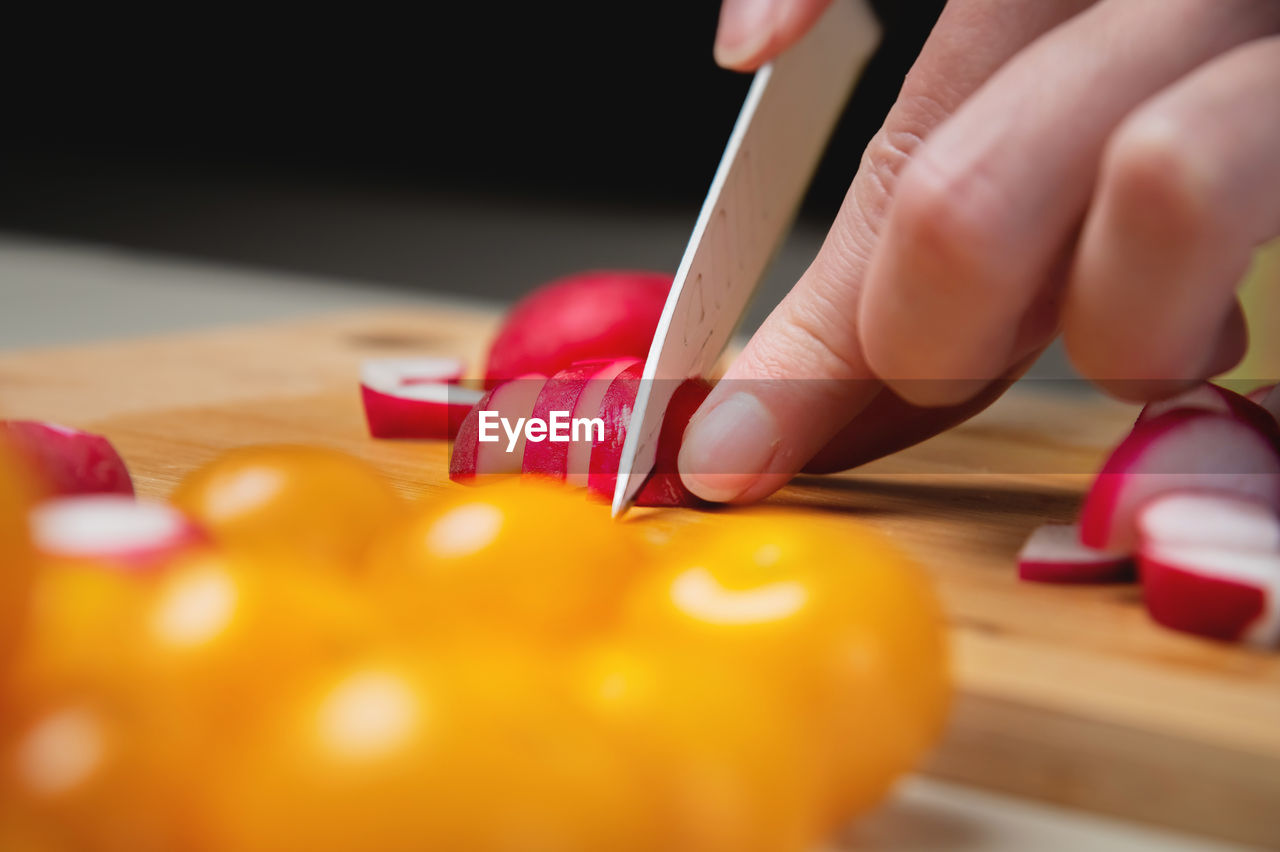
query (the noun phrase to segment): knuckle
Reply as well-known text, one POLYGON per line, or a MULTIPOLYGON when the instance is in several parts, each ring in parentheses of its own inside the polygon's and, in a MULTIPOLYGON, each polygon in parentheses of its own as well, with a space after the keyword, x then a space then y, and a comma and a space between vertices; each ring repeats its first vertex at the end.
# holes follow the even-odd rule
POLYGON ((845 379, 862 377, 858 368, 857 341, 852 316, 811 287, 802 298, 787 297, 762 328, 763 334, 754 339, 743 354, 751 375, 772 379, 845 379))
POLYGON ((948 282, 997 285, 999 278, 990 274, 1000 231, 997 218, 991 215, 990 191, 977 175, 955 175, 933 164, 925 158, 917 158, 901 178, 892 216, 905 245, 943 274, 937 284, 944 286, 948 282))
POLYGON ((1140 114, 1127 121, 1112 138, 1105 153, 1101 173, 1102 189, 1111 212, 1126 229, 1137 229, 1157 239, 1184 243, 1230 231, 1229 208, 1216 194, 1211 170, 1195 153, 1195 145, 1190 140, 1194 131, 1165 116, 1140 114))

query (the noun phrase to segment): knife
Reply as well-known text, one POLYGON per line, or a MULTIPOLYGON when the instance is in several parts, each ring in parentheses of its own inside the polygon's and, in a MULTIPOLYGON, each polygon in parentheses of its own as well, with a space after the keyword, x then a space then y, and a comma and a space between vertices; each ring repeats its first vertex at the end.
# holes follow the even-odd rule
POLYGON ((630 508, 653 468, 658 437, 666 408, 679 380, 705 375, 715 364, 741 320, 752 295, 793 220, 825 145, 864 65, 879 42, 880 25, 862 0, 834 0, 816 25, 801 40, 755 74, 679 266, 646 361, 623 449, 612 507, 614 518, 630 508))

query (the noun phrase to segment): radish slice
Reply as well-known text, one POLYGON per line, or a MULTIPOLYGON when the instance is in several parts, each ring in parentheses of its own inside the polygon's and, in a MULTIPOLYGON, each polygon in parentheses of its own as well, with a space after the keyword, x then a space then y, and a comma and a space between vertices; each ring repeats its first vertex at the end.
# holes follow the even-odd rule
MULTIPOLYGON (((711 385, 703 380, 687 380, 676 389, 666 409, 655 455, 654 471, 637 496, 636 506, 662 507, 706 505, 703 501, 686 489, 678 473, 678 457, 684 434, 691 419, 711 391, 711 385)), ((611 501, 613 494, 609 493, 606 497, 611 501)))
MULTIPOLYGON (((615 380, 624 372, 630 370, 642 370, 643 364, 638 359, 626 358, 608 362, 594 374, 581 393, 573 411, 573 418, 599 418, 605 396, 615 380)), ((593 435, 592 441, 581 441, 570 443, 566 457, 565 478, 567 483, 575 487, 587 488, 589 484, 592 457, 596 442, 593 435)))
POLYGON ((591 453, 588 478, 588 490, 592 493, 611 500, 615 488, 626 432, 633 410, 644 365, 637 363, 622 371, 605 391, 598 414, 604 422, 603 439, 595 442, 591 453))
POLYGON ((451 458, 450 477, 456 481, 464 482, 483 475, 507 475, 520 473, 526 441, 524 430, 513 441, 499 422, 489 427, 489 435, 496 435, 497 440, 481 441, 481 412, 496 412, 513 430, 529 418, 540 393, 548 378, 544 375, 529 374, 508 382, 486 394, 466 416, 458 430, 451 458))
POLYGON ((1135 576, 1133 562, 1127 554, 1102 551, 1085 546, 1079 541, 1079 527, 1074 524, 1046 524, 1037 528, 1026 541, 1018 555, 1019 578, 1027 581, 1051 583, 1095 583, 1132 581, 1135 576))
POLYGON ((1211 546, 1191 547, 1165 547, 1155 543, 1144 544, 1140 559, 1145 605, 1153 619, 1166 627, 1207 637, 1271 647, 1280 643, 1280 551, 1251 552, 1211 546))
MULTIPOLYGON (((563 412, 566 419, 572 418, 579 399, 593 377, 607 365, 614 365, 615 361, 595 360, 577 363, 557 373, 547 380, 533 408, 532 417, 548 422, 553 412, 563 412)), ((590 446, 590 441, 565 442, 544 440, 530 443, 526 446, 522 463, 522 473, 535 474, 563 480, 566 472, 568 455, 572 446, 577 442, 590 446)))
POLYGON ((363 362, 361 372, 361 392, 367 423, 371 437, 389 439, 441 439, 454 437, 467 412, 483 398, 483 391, 458 387, 455 383, 461 379, 464 369, 462 360, 447 358, 412 358, 408 359, 371 359, 363 362))
POLYGON ((415 358, 385 358, 367 359, 361 363, 361 383, 382 390, 418 384, 454 384, 460 381, 465 371, 465 364, 462 360, 454 358, 419 357, 415 358))
POLYGON ((98 494, 55 498, 38 505, 31 513, 32 536, 38 550, 48 558, 88 559, 110 562, 127 571, 149 571, 175 555, 206 543, 208 539, 203 530, 182 513, 168 504, 136 500, 125 495, 98 494))
POLYGON ((1144 504, 1139 511, 1137 522, 1140 538, 1143 543, 1153 543, 1163 548, 1194 547, 1210 547, 1248 551, 1280 551, 1280 517, 1271 506, 1258 500, 1240 497, 1232 494, 1194 491, 1175 491, 1160 495, 1144 504))
POLYGON ((1172 411, 1184 409, 1209 411, 1233 416, 1250 424, 1280 448, 1280 426, 1273 415, 1266 411, 1258 402, 1231 390, 1209 382, 1204 382, 1185 392, 1169 399, 1149 403, 1143 408, 1135 422, 1135 426, 1172 411))
POLYGON ((1219 491, 1258 499, 1271 507, 1280 507, 1280 453, 1268 437, 1248 423, 1227 415, 1185 409, 1172 411, 1137 425, 1113 452, 1086 497, 1081 516, 1081 541, 1091 548, 1119 552, 1133 552, 1137 547, 1136 514, 1143 503, 1162 493, 1177 490, 1219 491))
POLYGON ((134 488, 126 465, 116 450, 105 437, 53 423, 34 421, 0 421, 0 431, 21 454, 31 462, 54 495, 69 495, 103 493, 133 495, 134 488))

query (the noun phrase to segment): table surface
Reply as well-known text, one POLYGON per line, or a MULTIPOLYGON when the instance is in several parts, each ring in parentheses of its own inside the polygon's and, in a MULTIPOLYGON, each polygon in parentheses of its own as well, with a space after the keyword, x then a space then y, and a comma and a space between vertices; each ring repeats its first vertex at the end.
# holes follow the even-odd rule
MULTIPOLYGON (((212 264, 85 245, 0 235, 0 349, 71 343, 197 328, 226 323, 291 317, 342 309, 410 303, 439 304, 433 297, 355 281, 330 280, 212 264)), ((1161 831, 924 778, 910 778, 883 809, 853 828, 837 845, 837 849, 1059 850, 1231 849, 1239 847, 1161 831)))

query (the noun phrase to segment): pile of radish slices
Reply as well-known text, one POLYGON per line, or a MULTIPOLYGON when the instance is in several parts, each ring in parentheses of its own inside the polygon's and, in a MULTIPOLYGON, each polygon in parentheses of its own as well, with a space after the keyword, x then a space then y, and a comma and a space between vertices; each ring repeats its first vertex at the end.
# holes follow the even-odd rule
POLYGON ((1146 607, 1155 621, 1171 628, 1208 637, 1269 647, 1280 645, 1280 399, 1276 386, 1260 389, 1247 397, 1207 382, 1176 398, 1146 405, 1128 436, 1115 448, 1088 492, 1077 525, 1050 524, 1034 531, 1018 556, 1019 574, 1025 580, 1064 583, 1124 582, 1140 577, 1146 607))

